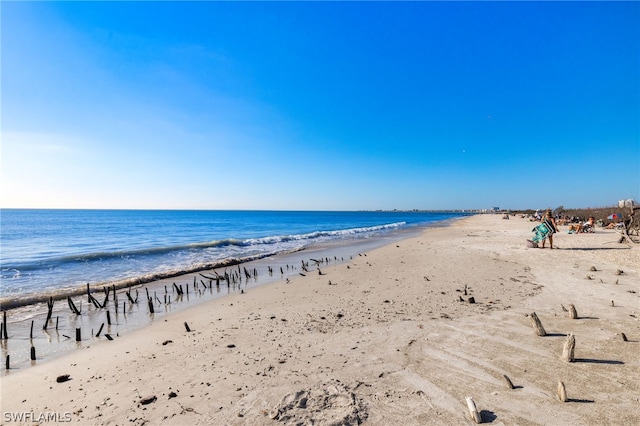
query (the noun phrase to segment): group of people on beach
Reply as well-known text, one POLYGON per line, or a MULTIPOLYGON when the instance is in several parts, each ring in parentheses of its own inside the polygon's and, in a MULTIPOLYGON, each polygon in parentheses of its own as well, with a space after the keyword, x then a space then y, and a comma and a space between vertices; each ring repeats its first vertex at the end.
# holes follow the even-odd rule
POLYGON ((595 218, 593 217, 589 217, 589 218, 586 222, 582 223, 571 224, 569 227, 569 233, 579 233, 594 232, 595 230, 595 218))

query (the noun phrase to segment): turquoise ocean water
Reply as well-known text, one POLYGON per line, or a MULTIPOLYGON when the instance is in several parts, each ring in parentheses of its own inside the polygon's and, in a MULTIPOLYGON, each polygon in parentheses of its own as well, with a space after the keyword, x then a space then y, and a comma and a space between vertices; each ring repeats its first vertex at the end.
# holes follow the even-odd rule
POLYGON ((437 223, 465 215, 461 213, 410 212, 252 211, 61 210, 2 209, 0 213, 1 249, 1 300, 22 300, 26 303, 31 299, 76 289, 89 283, 93 286, 119 284, 134 280, 150 281, 162 277, 211 268, 229 259, 248 260, 329 244, 345 244, 375 239, 437 223))

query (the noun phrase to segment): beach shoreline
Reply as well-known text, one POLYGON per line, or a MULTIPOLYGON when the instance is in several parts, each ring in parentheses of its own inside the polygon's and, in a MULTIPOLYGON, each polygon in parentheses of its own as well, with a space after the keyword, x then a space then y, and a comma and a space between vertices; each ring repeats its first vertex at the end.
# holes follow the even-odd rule
POLYGON ((637 424, 640 420, 638 345, 640 341, 638 248, 615 243, 617 233, 601 230, 591 235, 558 234, 554 242, 559 250, 525 248, 532 224, 524 219, 501 220, 500 215, 477 215, 459 220, 447 227, 430 228, 419 234, 330 265, 311 265, 308 273, 296 271, 288 280, 250 288, 173 313, 142 328, 110 341, 103 340, 51 360, 12 371, 1 379, 3 423, 12 423, 5 413, 56 413, 79 422, 95 424, 133 423, 206 424, 284 424, 341 421, 345 424, 470 424, 464 397, 473 396, 484 420, 515 424, 592 424, 605 417, 610 424, 637 424), (575 333, 577 361, 570 364, 559 359, 567 333, 575 333), (549 333, 546 337, 535 336, 527 315, 535 311, 549 333), (559 380, 566 384, 571 403, 559 402, 554 393, 559 380), (581 315, 570 320, 562 309, 573 303, 581 315), (516 389, 506 389, 502 375, 510 377, 516 389), (71 380, 58 384, 55 378, 68 374, 71 380))
MULTIPOLYGON (((164 274, 155 274, 151 277, 137 277, 107 285, 93 284, 50 295, 31 296, 30 300, 2 301, 2 310, 8 321, 8 338, 12 342, 0 340, 3 360, 10 354, 12 368, 24 368, 30 365, 30 348, 35 347, 38 362, 42 363, 71 351, 90 346, 107 334, 111 337, 118 337, 161 320, 166 316, 227 295, 299 276, 304 266, 319 258, 323 267, 335 263, 343 263, 359 253, 371 250, 417 234, 428 227, 448 226, 461 218, 454 218, 400 231, 395 231, 369 239, 333 241, 275 254, 225 259, 208 267, 193 268, 187 271, 164 274), (80 310, 81 315, 73 314, 68 298, 80 310), (47 323, 49 299, 53 304, 52 315, 47 323), (150 311, 147 295, 153 300, 154 312, 150 311), (75 339, 76 328, 80 328, 80 342, 75 339), (228 282, 224 280, 224 275, 230 273, 234 276, 228 282), (244 276, 247 269, 252 276, 244 276), (94 303, 89 297, 89 293, 95 299, 94 303)), ((2 369, 0 377, 6 374, 8 370, 2 369)))

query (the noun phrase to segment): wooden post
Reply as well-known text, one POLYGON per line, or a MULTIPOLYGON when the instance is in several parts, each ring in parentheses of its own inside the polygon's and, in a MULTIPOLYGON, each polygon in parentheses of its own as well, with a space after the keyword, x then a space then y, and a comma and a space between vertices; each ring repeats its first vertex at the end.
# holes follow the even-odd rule
POLYGON ((67 297, 68 303, 70 308, 76 315, 80 315, 81 313, 80 311, 75 305, 71 298, 72 297, 67 297))
POLYGON ((572 304, 570 304, 569 307, 569 317, 572 319, 578 319, 578 315, 575 306, 572 304))
POLYGON ((508 388, 510 389, 514 389, 514 386, 512 382, 508 376, 507 375, 503 375, 503 377, 508 388))
POLYGON ((6 311, 4 311, 3 314, 3 321, 4 325, 3 332, 3 338, 6 340, 8 340, 8 327, 6 311))
POLYGON ((187 332, 191 332, 191 331, 187 322, 185 320, 184 325, 187 332))
POLYGON ((104 323, 102 323, 97 333, 96 332, 96 337, 99 337, 103 329, 104 325, 104 323))
POLYGON ((59 316, 57 316, 56 319, 56 325, 55 329, 58 330, 59 318, 59 316))
POLYGON ((563 359, 567 362, 574 362, 575 360, 574 354, 575 344, 575 337, 573 333, 569 333, 565 342, 563 350, 563 359))
POLYGON ((48 310, 46 319, 44 324, 43 329, 46 330, 50 321, 52 316, 53 302, 53 297, 49 297, 51 298, 47 301, 47 304, 48 310))
POLYGON ((80 342, 81 340, 81 328, 76 328, 76 342, 80 342))
POLYGON ((468 397, 464 398, 466 399, 467 406, 471 415, 472 420, 477 424, 480 424, 482 421, 480 414, 477 409, 476 405, 472 397, 468 397))
POLYGON ((546 332, 539 319, 536 313, 534 312, 529 315, 529 317, 535 329, 537 335, 540 336, 546 336, 546 332))
POLYGON ((558 399, 563 402, 567 402, 568 398, 567 397, 565 386, 563 382, 559 381, 558 383, 557 392, 558 399))
POLYGON ((8 353, 6 357, 5 366, 6 370, 9 370, 10 368, 10 356, 8 353))
POLYGON ((30 334, 30 340, 34 339, 33 338, 33 330, 34 320, 31 321, 30 334))
POLYGON ((627 342, 628 340, 626 335, 624 334, 626 333, 621 332, 620 334, 623 341, 627 342))
POLYGON ((36 351, 34 346, 31 346, 30 353, 30 357, 31 361, 35 361, 36 359, 36 351))

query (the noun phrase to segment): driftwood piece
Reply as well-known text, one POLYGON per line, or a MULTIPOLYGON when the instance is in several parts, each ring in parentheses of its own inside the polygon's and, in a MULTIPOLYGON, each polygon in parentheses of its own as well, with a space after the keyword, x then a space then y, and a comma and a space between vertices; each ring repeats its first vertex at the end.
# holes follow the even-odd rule
POLYGON ((157 399, 158 398, 154 395, 152 396, 143 398, 140 400, 140 404, 143 405, 147 405, 156 401, 157 399))
POLYGON ((70 375, 68 374, 63 374, 65 375, 61 375, 56 378, 56 382, 59 383, 63 383, 67 381, 71 380, 70 375))
POLYGON ((565 342, 563 350, 563 356, 562 354, 563 359, 567 362, 574 362, 575 360, 574 352, 575 348, 575 336, 573 333, 569 333, 565 342))
POLYGON ((538 336, 546 336, 546 332, 537 315, 534 311, 529 316, 531 322, 538 336))
POLYGON ((574 305, 570 303, 569 308, 569 317, 572 319, 578 319, 578 316, 577 311, 574 305))
POLYGON ((563 402, 567 402, 568 398, 567 397, 565 386, 563 382, 559 381, 558 383, 557 392, 558 399, 563 402))
POLYGON ((480 424, 482 421, 480 414, 472 397, 466 397, 466 403, 472 419, 476 424, 480 424))

